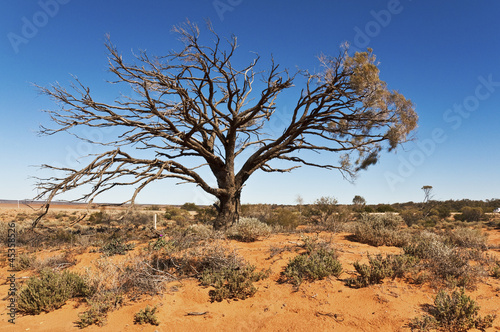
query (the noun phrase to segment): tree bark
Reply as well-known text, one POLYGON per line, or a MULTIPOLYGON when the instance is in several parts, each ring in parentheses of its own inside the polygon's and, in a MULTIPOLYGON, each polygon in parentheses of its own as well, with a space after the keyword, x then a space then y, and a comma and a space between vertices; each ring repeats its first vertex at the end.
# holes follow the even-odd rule
POLYGON ((218 197, 219 199, 218 210, 218 214, 214 222, 214 228, 218 230, 219 229, 226 229, 239 220, 239 215, 241 208, 241 203, 240 199, 241 191, 232 189, 234 190, 229 190, 229 194, 218 197))

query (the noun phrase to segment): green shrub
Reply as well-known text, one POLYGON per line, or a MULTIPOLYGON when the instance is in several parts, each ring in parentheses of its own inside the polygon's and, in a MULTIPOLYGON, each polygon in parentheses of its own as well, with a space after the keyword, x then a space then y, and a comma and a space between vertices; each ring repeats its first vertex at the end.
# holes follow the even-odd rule
POLYGON ((113 239, 102 247, 100 250, 103 254, 107 256, 111 256, 119 254, 120 255, 125 255, 127 251, 133 250, 134 246, 134 244, 127 244, 123 243, 123 240, 119 238, 120 239, 113 239))
POLYGON ((111 217, 107 213, 103 211, 98 211, 100 212, 95 212, 90 215, 89 218, 89 222, 93 224, 97 224, 108 223, 111 221, 111 217))
POLYGON ((403 222, 401 217, 392 213, 387 214, 372 215, 364 214, 362 215, 360 221, 356 224, 354 234, 357 241, 375 246, 387 245, 388 246, 399 246, 401 247, 407 244, 409 240, 409 235, 401 229, 403 222))
POLYGON ((438 212, 438 216, 439 218, 444 219, 450 217, 451 213, 451 211, 448 207, 444 206, 439 206, 436 208, 438 212))
POLYGON ((170 208, 166 208, 166 210, 164 216, 167 220, 174 220, 174 217, 180 215, 181 213, 181 212, 178 208, 174 208, 168 207, 170 208))
POLYGON ((157 310, 157 306, 151 308, 147 305, 145 309, 141 309, 139 312, 134 315, 134 324, 140 324, 140 325, 144 324, 159 325, 159 323, 158 319, 155 314, 157 310))
POLYGON ((42 311, 47 312, 57 309, 63 306, 68 299, 75 297, 84 297, 90 294, 90 290, 84 279, 79 275, 75 273, 65 271, 61 273, 53 271, 50 269, 43 269, 40 274, 40 277, 31 277, 21 289, 17 298, 18 304, 18 310, 23 313, 34 315, 41 313, 42 311))
POLYGON ((468 331, 469 329, 476 328, 483 331, 487 328, 491 327, 496 316, 488 315, 483 318, 478 316, 479 308, 476 302, 464 293, 464 288, 459 291, 455 290, 451 295, 445 291, 441 290, 437 295, 434 301, 434 306, 428 309, 430 315, 415 319, 409 324, 411 328, 438 328, 447 331, 468 331))
POLYGON ((380 255, 373 257, 369 257, 369 263, 368 265, 357 262, 354 263, 354 267, 359 275, 355 278, 351 278, 346 281, 347 285, 354 288, 367 287, 368 285, 381 283, 383 279, 389 277, 394 279, 395 277, 401 278, 408 272, 418 263, 418 259, 412 256, 406 255, 389 255, 385 258, 380 255))
POLYGON ((304 253, 297 256, 290 260, 282 274, 281 280, 290 282, 298 287, 304 280, 315 281, 313 280, 323 279, 328 276, 333 276, 338 277, 342 272, 342 268, 341 264, 337 259, 337 254, 333 249, 321 248, 319 249, 304 253))
POLYGON ((286 208, 279 208, 272 211, 271 215, 268 220, 263 220, 268 224, 274 226, 280 226, 286 229, 291 230, 295 229, 299 225, 300 219, 300 215, 296 212, 286 208))
POLYGON ((500 262, 496 262, 496 264, 491 270, 491 276, 497 279, 500 279, 500 262))
POLYGON ((194 203, 185 202, 181 207, 181 209, 188 211, 195 211, 195 212, 199 210, 199 207, 194 203))
POLYGON ((255 272, 255 266, 251 265, 245 265, 238 268, 228 267, 224 267, 221 269, 205 269, 202 273, 200 279, 202 285, 207 286, 212 286, 216 289, 208 291, 212 302, 217 301, 219 302, 225 299, 241 299, 243 300, 254 295, 258 289, 252 283, 268 277, 269 273, 268 271, 260 272, 259 273, 255 272))
POLYGON ((423 214, 421 210, 415 209, 408 209, 403 211, 399 214, 407 225, 408 226, 410 227, 418 222, 424 218, 423 214))
POLYGON ((255 218, 240 218, 240 220, 229 228, 226 233, 228 237, 241 241, 246 242, 252 242, 258 240, 259 238, 269 236, 271 232, 271 227, 255 218))
POLYGON ((455 215, 455 219, 458 220, 469 222, 476 222, 481 220, 481 219, 484 215, 482 208, 478 207, 471 207, 467 206, 463 208, 462 209, 462 213, 457 215, 455 215))
POLYGON ((390 205, 386 204, 382 204, 377 206, 376 211, 380 213, 395 212, 397 211, 390 205))

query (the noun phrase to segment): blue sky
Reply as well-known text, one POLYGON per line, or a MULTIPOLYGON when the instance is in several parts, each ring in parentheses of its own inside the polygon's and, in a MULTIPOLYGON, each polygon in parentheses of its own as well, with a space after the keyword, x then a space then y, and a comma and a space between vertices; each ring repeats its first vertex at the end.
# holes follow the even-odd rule
MULTIPOLYGON (((41 164, 78 166, 75 157, 100 150, 64 134, 47 137, 37 136, 39 124, 50 125, 50 118, 41 110, 58 108, 52 101, 38 93, 31 83, 44 86, 57 82, 68 88, 74 75, 91 88, 96 99, 111 101, 121 91, 105 82, 114 78, 107 69, 107 54, 104 45, 106 33, 127 60, 134 51, 145 49, 151 54, 159 55, 181 47, 170 27, 189 19, 202 25, 206 17, 211 20, 216 31, 222 35, 236 34, 240 46, 238 56, 247 61, 254 51, 261 56, 263 64, 268 64, 271 56, 284 67, 317 70, 319 53, 337 55, 341 44, 347 40, 355 51, 372 47, 379 61, 382 79, 415 103, 420 119, 415 141, 406 144, 395 153, 384 153, 379 163, 360 173, 354 184, 347 182, 337 172, 305 167, 287 174, 254 173, 243 190, 243 203, 294 203, 298 194, 309 204, 321 196, 334 196, 342 203, 350 203, 355 195, 361 195, 371 204, 423 200, 422 185, 433 185, 436 200, 500 198, 500 20, 500 3, 493 1, 470 1, 438 2, 409 0, 393 1, 263 1, 259 0, 173 1, 106 1, 52 0, 28 1, 6 0, 0 4, 0 167, 0 199, 29 199, 36 195, 34 176, 47 175, 36 167, 41 164)), ((188 201, 208 205, 212 199, 194 186, 165 181, 153 185, 138 196, 138 203, 181 204, 188 201)), ((120 190, 102 196, 100 201, 117 202, 127 199, 130 191, 120 190)), ((291 107, 294 97, 287 95, 277 107, 284 115, 291 107)), ((88 135, 102 134, 112 136, 113 132, 103 133, 88 132, 88 135)), ((59 198, 73 198, 77 193, 59 198)))

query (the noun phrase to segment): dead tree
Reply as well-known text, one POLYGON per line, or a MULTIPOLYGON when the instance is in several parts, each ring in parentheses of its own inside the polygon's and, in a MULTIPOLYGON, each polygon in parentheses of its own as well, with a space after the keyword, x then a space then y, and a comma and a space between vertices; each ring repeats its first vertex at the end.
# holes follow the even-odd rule
POLYGON ((61 132, 73 133, 76 127, 119 128, 121 134, 113 141, 92 141, 92 143, 110 146, 110 150, 94 157, 88 165, 80 169, 63 168, 47 165, 41 167, 63 172, 61 176, 39 179, 40 197, 46 199, 46 207, 56 195, 89 183, 92 188, 78 200, 91 202, 100 194, 116 187, 133 185, 137 188, 127 203, 133 203, 138 193, 153 181, 172 178, 195 184, 219 200, 218 213, 214 227, 223 228, 238 220, 242 187, 256 170, 268 172, 287 172, 302 165, 338 170, 347 178, 353 177, 357 171, 376 163, 382 148, 392 150, 407 139, 418 123, 413 104, 398 92, 388 90, 386 83, 380 80, 376 60, 371 49, 352 55, 344 48, 337 57, 320 56, 321 72, 299 71, 291 75, 272 60, 267 70, 259 70, 259 56, 245 66, 237 69, 232 63, 237 50, 237 38, 221 39, 208 23, 207 33, 214 37, 209 47, 202 44, 198 25, 187 22, 174 28, 184 46, 180 51, 173 51, 164 56, 153 57, 144 52, 135 56, 137 63, 131 64, 126 62, 108 39, 106 46, 109 52, 110 71, 116 76, 116 83, 129 84, 137 95, 126 100, 118 99, 109 104, 94 100, 90 89, 77 79, 70 90, 58 85, 39 88, 63 107, 49 111, 56 128, 42 127, 41 133, 50 135, 61 132), (281 91, 293 88, 299 77, 303 84, 288 114, 289 121, 281 133, 270 137, 267 125, 276 111, 276 99, 281 91), (304 157, 299 152, 312 151, 320 153, 323 160, 333 160, 326 155, 330 153, 339 155, 338 161, 321 163, 304 157), (200 175, 203 168, 210 169, 218 184, 212 185, 200 175), (276 160, 290 161, 290 168, 278 168, 271 163, 276 160), (235 162, 238 157, 240 168, 235 170, 235 162), (133 153, 141 149, 140 157, 133 153), (144 157, 146 151, 150 153, 150 157, 144 157))

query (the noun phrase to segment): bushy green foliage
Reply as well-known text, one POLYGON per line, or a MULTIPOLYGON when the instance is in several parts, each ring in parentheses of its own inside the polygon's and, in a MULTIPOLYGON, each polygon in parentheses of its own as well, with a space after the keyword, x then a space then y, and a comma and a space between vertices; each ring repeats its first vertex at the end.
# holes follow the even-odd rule
POLYGON ((396 211, 391 205, 385 204, 381 204, 376 207, 376 211, 380 213, 396 212, 396 211))
POLYGON ((246 242, 252 242, 257 240, 260 238, 265 237, 270 235, 272 230, 270 226, 266 224, 261 222, 255 218, 246 218, 242 217, 238 222, 234 224, 228 229, 226 233, 228 237, 241 241, 246 242))
POLYGON ((103 254, 107 256, 120 255, 125 255, 127 251, 133 250, 134 246, 134 244, 125 244, 123 240, 124 239, 119 238, 117 239, 113 239, 102 247, 100 250, 103 254))
POLYGON ((155 314, 157 310, 157 305, 152 308, 148 305, 145 309, 141 309, 139 312, 134 315, 134 324, 140 324, 140 325, 144 324, 159 325, 159 323, 158 319, 155 314))
POLYGON ((213 286, 215 289, 208 291, 212 302, 217 301, 219 302, 225 299, 245 299, 252 296, 256 293, 257 289, 252 283, 268 277, 270 271, 255 272, 255 266, 251 265, 244 265, 239 267, 224 267, 220 269, 205 269, 202 273, 200 277, 201 284, 205 286, 213 286))
POLYGON ((357 262, 354 263, 354 267, 359 275, 355 278, 351 278, 346 281, 347 285, 354 288, 367 287, 368 285, 381 283, 384 278, 401 278, 408 272, 418 263, 418 259, 412 256, 406 255, 389 255, 384 258, 381 254, 374 257, 369 257, 369 264, 361 264, 357 262))
POLYGON ((181 209, 188 211, 195 211, 195 212, 199 210, 199 208, 195 203, 185 202, 181 207, 181 209))
POLYGON ((112 220, 111 219, 110 215, 103 211, 98 211, 100 212, 95 212, 90 215, 89 218, 89 222, 93 224, 97 224, 108 223, 112 220))
POLYGON ((41 313, 42 311, 47 312, 57 309, 63 306, 68 299, 75 297, 84 297, 90 294, 90 290, 84 279, 78 274, 66 271, 62 272, 56 272, 49 269, 43 269, 38 277, 31 277, 21 289, 18 295, 18 310, 23 313, 35 315, 41 313))
POLYGON ((455 215, 455 219, 458 220, 469 222, 476 222, 481 220, 481 219, 484 215, 482 208, 478 207, 471 207, 467 206, 463 208, 462 209, 462 213, 457 215, 455 215))
POLYGON ((438 293, 434 301, 434 306, 428 310, 431 316, 425 316, 421 318, 417 318, 412 320, 409 325, 413 329, 417 328, 421 330, 426 330, 430 328, 439 329, 456 332, 467 331, 472 328, 476 328, 483 331, 487 328, 493 326, 491 325, 496 316, 488 315, 483 318, 479 316, 479 307, 475 301, 465 294, 464 289, 459 290, 455 290, 451 295, 443 290, 438 293))
POLYGON ((415 209, 407 209, 402 211, 401 211, 399 215, 400 215, 406 224, 410 227, 418 222, 424 218, 423 214, 421 210, 415 209))
POLYGON ((407 244, 409 240, 409 235, 401 229, 403 222, 402 218, 396 214, 390 213, 386 213, 384 214, 379 214, 375 215, 363 214, 355 227, 354 235, 357 241, 375 246, 387 245, 388 246, 403 246, 407 244))
POLYGON ((329 248, 318 248, 320 249, 308 250, 304 253, 297 256, 290 260, 282 274, 282 281, 288 281, 298 287, 305 280, 313 281, 326 278, 324 277, 333 276, 338 277, 342 272, 342 268, 341 264, 337 259, 337 254, 333 249, 329 248))
POLYGON ((284 228, 284 229, 293 230, 299 225, 300 219, 300 214, 295 211, 293 211, 287 208, 279 208, 274 210, 273 210, 270 216, 267 220, 263 220, 268 224, 274 226, 280 226, 284 228))

